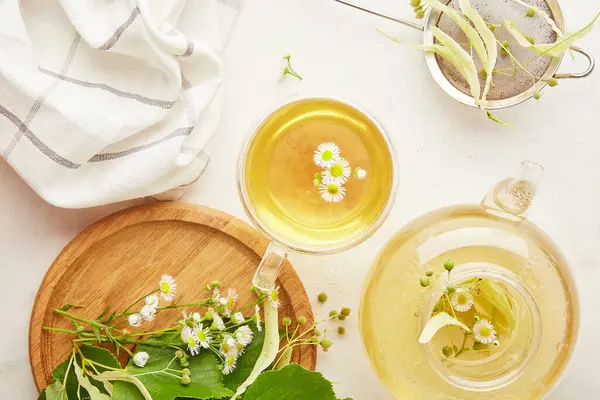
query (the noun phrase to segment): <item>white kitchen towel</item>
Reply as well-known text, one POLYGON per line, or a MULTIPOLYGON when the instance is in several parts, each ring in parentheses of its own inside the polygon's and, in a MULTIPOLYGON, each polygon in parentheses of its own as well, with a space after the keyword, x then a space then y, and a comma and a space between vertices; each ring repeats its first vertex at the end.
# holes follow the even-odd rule
POLYGON ((243 0, 0 0, 0 154, 40 196, 50 203, 61 207, 82 208, 162 193, 195 181, 203 171, 209 159, 207 145, 219 122, 221 106, 220 91, 223 76, 222 49, 243 0))

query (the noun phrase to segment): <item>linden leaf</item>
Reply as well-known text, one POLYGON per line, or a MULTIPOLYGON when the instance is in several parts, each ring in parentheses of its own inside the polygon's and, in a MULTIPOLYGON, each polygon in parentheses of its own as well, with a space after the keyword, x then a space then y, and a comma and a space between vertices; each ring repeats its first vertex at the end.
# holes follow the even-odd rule
POLYGON ((324 378, 320 373, 307 370, 296 364, 290 364, 279 370, 265 372, 260 374, 244 396, 244 400, 303 400, 307 399, 330 400, 337 400, 333 390, 331 382, 324 378))
POLYGON ((98 388, 92 384, 87 376, 83 376, 82 370, 76 362, 73 366, 79 383, 84 389, 86 389, 89 394, 90 400, 109 400, 112 398, 105 394, 100 392, 98 388))
POLYGON ((445 312, 440 312, 430 319, 425 326, 423 330, 419 339, 419 343, 425 344, 431 341, 431 340, 439 330, 445 326, 455 325, 460 327, 466 331, 470 333, 470 328, 461 322, 457 319, 451 316, 445 312))
POLYGON ((253 369, 248 377, 238 388, 236 392, 230 400, 234 400, 244 393, 248 387, 254 383, 254 382, 265 369, 275 361, 279 348, 278 315, 278 309, 272 306, 270 302, 264 302, 265 324, 265 336, 263 345, 259 356, 253 369))
POLYGON ((137 351, 144 351, 148 353, 150 359, 144 368, 137 367, 131 358, 125 371, 131 377, 140 382, 122 379, 114 383, 112 399, 117 400, 134 400, 147 398, 141 393, 141 385, 145 388, 152 400, 172 400, 177 397, 183 397, 201 399, 218 399, 233 395, 232 391, 223 386, 221 373, 216 360, 210 352, 205 351, 188 359, 192 380, 190 384, 184 386, 181 381, 181 375, 168 369, 182 370, 175 356, 175 350, 171 348, 162 348, 145 345, 140 345, 137 351))
MULTIPOLYGON (((488 301, 490 305, 496 309, 502 315, 509 329, 514 329, 516 325, 516 320, 509 300, 505 293, 495 283, 484 280, 479 284, 479 288, 483 297, 488 301)), ((493 310, 485 310, 489 315, 493 315, 493 310)), ((482 304, 485 309, 486 305, 482 304)))
POLYGON ((515 24, 509 21, 505 22, 506 29, 508 30, 521 46, 528 48, 541 56, 556 57, 561 57, 569 48, 577 40, 584 36, 591 31, 593 25, 600 16, 599 12, 590 23, 580 30, 574 33, 561 37, 559 37, 555 43, 545 44, 532 44, 526 37, 517 27, 515 24))

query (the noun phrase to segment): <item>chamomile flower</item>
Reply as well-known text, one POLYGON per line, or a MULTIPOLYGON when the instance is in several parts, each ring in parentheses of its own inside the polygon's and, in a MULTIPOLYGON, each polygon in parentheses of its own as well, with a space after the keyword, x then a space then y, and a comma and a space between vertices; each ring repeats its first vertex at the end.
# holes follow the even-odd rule
POLYGON ((246 325, 245 325, 241 327, 240 327, 234 332, 234 336, 237 342, 245 346, 251 343, 253 337, 253 333, 251 329, 246 325))
POLYGON ((223 336, 219 351, 225 357, 231 354, 237 354, 236 341, 231 335, 227 334, 225 335, 223 335, 223 336))
POLYGON ((213 322, 217 328, 217 329, 221 331, 225 329, 225 325, 223 320, 219 314, 212 308, 208 308, 208 312, 212 315, 213 322))
POLYGON ((245 321, 245 319, 242 313, 241 312, 237 312, 233 314, 231 318, 233 322, 239 325, 244 323, 245 321))
POLYGON ((135 327, 140 327, 142 324, 143 319, 141 315, 139 313, 135 313, 128 316, 128 321, 130 326, 135 327))
POLYGON ((143 320, 148 321, 152 321, 155 319, 156 313, 156 308, 152 306, 146 305, 144 305, 140 311, 140 313, 139 313, 143 320))
POLYGON ((261 318, 260 313, 260 307, 257 305, 254 306, 255 310, 254 319, 256 323, 256 325, 258 332, 262 332, 261 318))
POLYGON ((192 356, 199 354, 200 350, 200 344, 197 337, 197 328, 190 328, 189 326, 185 326, 181 332, 181 338, 183 343, 187 345, 188 350, 192 356))
POLYGON ((166 301, 171 301, 174 299, 177 285, 174 279, 171 275, 163 274, 159 283, 160 296, 166 301))
POLYGON ((470 310, 473 305, 473 298, 472 294, 468 291, 464 290, 459 290, 452 296, 451 300, 452 306, 456 311, 461 312, 466 312, 470 310))
POLYGON ((336 203, 340 202, 344 198, 346 191, 345 187, 343 186, 327 180, 324 180, 320 187, 319 186, 319 191, 323 199, 331 203, 336 203))
POLYGON ((205 349, 209 348, 209 345, 212 341, 212 337, 210 334, 210 329, 208 328, 203 328, 203 324, 199 324, 196 329, 196 337, 201 347, 205 348, 205 349))
POLYGON ((491 344, 497 339, 497 335, 494 327, 492 323, 485 319, 481 319, 480 321, 476 323, 473 327, 473 331, 474 337, 476 341, 485 344, 491 344))
POLYGON ((246 346, 238 342, 236 342, 236 350, 238 357, 244 354, 245 347, 246 346))
POLYGON ((279 307, 281 303, 279 299, 279 287, 276 287, 270 291, 268 297, 272 307, 275 308, 279 308, 279 307))
POLYGON ((159 297, 156 295, 150 295, 146 297, 144 301, 145 303, 145 305, 150 306, 156 308, 159 306, 159 297))
POLYGON ((354 171, 355 177, 361 180, 362 180, 366 178, 367 174, 366 170, 363 169, 359 167, 357 167, 354 171))
POLYGON ((333 183, 339 186, 347 182, 351 175, 352 171, 349 163, 345 158, 339 157, 330 167, 323 171, 322 176, 322 182, 326 182, 333 183))
POLYGON ((222 372, 225 376, 233 372, 236 368, 237 356, 236 354, 228 354, 225 359, 222 372))
POLYGON ((335 143, 327 142, 319 145, 314 153, 314 161, 316 165, 322 168, 327 168, 331 167, 334 163, 340 156, 340 151, 339 147, 335 143))
POLYGON ((226 297, 220 299, 220 303, 223 307, 225 316, 230 317, 236 303, 238 296, 238 295, 235 289, 234 289, 229 288, 226 297))
POLYGON ((133 361, 135 365, 141 368, 143 368, 146 364, 149 359, 149 354, 146 352, 141 351, 143 352, 137 352, 133 357, 133 361))

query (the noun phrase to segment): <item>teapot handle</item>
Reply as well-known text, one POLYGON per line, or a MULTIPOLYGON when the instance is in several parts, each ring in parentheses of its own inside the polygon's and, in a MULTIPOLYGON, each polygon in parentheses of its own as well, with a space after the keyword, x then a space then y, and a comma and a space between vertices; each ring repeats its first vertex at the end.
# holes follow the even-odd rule
POLYGON ((530 161, 522 161, 520 171, 516 177, 503 180, 497 183, 487 194, 482 201, 482 205, 486 211, 497 216, 515 221, 521 221, 525 219, 529 208, 535 196, 537 190, 537 186, 541 180, 544 169, 541 165, 530 161))

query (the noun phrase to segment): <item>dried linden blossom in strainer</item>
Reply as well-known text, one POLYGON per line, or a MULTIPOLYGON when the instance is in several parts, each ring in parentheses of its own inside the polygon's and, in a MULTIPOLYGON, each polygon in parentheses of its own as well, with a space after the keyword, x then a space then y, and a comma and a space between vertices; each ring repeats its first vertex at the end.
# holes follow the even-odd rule
MULTIPOLYGON (((321 196, 324 200, 330 203, 337 203, 343 200, 346 194, 346 189, 344 185, 352 176, 352 169, 348 160, 342 157, 339 146, 331 142, 327 142, 319 145, 315 151, 313 158, 316 165, 322 169, 322 171, 315 173, 313 177, 313 184, 318 189, 321 196)), ((367 172, 358 166, 354 171, 354 175, 357 179, 362 180, 366 178, 367 172)))
MULTIPOLYGON (((532 18, 537 15, 541 16, 557 35, 555 43, 536 44, 533 37, 519 30, 514 21, 506 21, 502 24, 495 24, 484 20, 471 4, 469 0, 458 0, 460 13, 437 0, 411 0, 410 4, 414 9, 416 18, 422 19, 431 7, 447 15, 457 24, 467 37, 468 43, 460 44, 437 27, 433 27, 431 31, 438 43, 431 45, 410 45, 428 52, 437 54, 452 64, 466 81, 476 105, 493 121, 508 126, 512 126, 496 118, 487 109, 487 96, 493 84, 494 75, 515 76, 522 69, 531 79, 533 84, 542 79, 528 70, 527 66, 541 57, 561 58, 576 41, 588 33, 600 15, 600 12, 582 29, 574 33, 566 34, 560 30, 550 15, 523 0, 512 0, 523 7, 523 18, 532 18), (500 41, 496 36, 496 30, 504 27, 519 45, 536 53, 531 59, 521 62, 509 51, 508 41, 500 41), (496 68, 498 56, 509 57, 513 66, 508 68, 496 68), (475 55, 479 58, 483 67, 479 72, 476 68, 475 55), (485 85, 481 91, 479 75, 485 78, 485 85)), ((555 78, 543 79, 552 88, 559 83, 555 78)), ((541 97, 541 93, 535 90, 533 97, 538 101, 541 97)), ((400 43, 405 43, 400 40, 383 34, 389 38, 400 43)))

